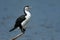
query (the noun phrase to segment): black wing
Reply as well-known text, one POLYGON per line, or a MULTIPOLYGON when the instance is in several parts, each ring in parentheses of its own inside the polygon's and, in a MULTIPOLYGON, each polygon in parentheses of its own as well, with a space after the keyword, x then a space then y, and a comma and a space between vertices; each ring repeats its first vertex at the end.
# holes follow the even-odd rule
MULTIPOLYGON (((21 15, 23 16, 18 17, 14 26, 14 28, 12 28, 9 32, 13 31, 14 30, 19 26, 20 26, 21 31, 22 29, 21 22, 22 22, 26 19, 25 16, 26 15, 21 15)), ((23 31, 24 31, 24 30, 23 29, 23 31)))
POLYGON ((23 16, 18 17, 16 21, 16 25, 20 25, 21 21, 22 22, 26 19, 25 16, 26 15, 21 15, 23 16))

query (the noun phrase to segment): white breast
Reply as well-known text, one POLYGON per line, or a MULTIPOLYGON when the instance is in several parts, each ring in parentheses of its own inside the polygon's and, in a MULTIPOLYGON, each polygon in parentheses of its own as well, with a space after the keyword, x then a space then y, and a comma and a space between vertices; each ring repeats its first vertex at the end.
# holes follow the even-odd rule
POLYGON ((27 15, 24 17, 26 18, 21 24, 24 28, 29 21, 31 17, 31 16, 30 12, 26 11, 25 11, 27 15))

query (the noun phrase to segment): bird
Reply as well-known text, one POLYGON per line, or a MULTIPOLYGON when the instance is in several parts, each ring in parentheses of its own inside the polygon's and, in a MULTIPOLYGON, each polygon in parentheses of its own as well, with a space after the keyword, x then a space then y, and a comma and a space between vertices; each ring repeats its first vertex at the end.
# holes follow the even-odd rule
POLYGON ((25 6, 24 6, 23 10, 24 14, 17 18, 15 22, 14 27, 10 30, 8 31, 10 32, 14 30, 19 27, 19 28, 23 34, 24 32, 25 34, 26 26, 26 25, 29 21, 31 17, 30 8, 30 7, 31 6, 27 5, 25 6))

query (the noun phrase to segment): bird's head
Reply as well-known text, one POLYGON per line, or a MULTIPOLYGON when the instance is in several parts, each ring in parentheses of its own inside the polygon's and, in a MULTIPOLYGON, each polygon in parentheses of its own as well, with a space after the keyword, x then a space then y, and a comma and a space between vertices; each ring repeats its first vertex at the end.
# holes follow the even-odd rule
POLYGON ((29 6, 25 6, 24 8, 26 11, 30 11, 30 7, 29 6))

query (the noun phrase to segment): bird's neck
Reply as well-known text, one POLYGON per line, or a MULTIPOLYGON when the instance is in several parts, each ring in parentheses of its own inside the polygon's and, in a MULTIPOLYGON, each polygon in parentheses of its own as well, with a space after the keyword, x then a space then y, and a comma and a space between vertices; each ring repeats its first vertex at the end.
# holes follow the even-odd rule
POLYGON ((28 16, 26 15, 30 16, 31 15, 29 11, 25 10, 25 15, 28 16))

